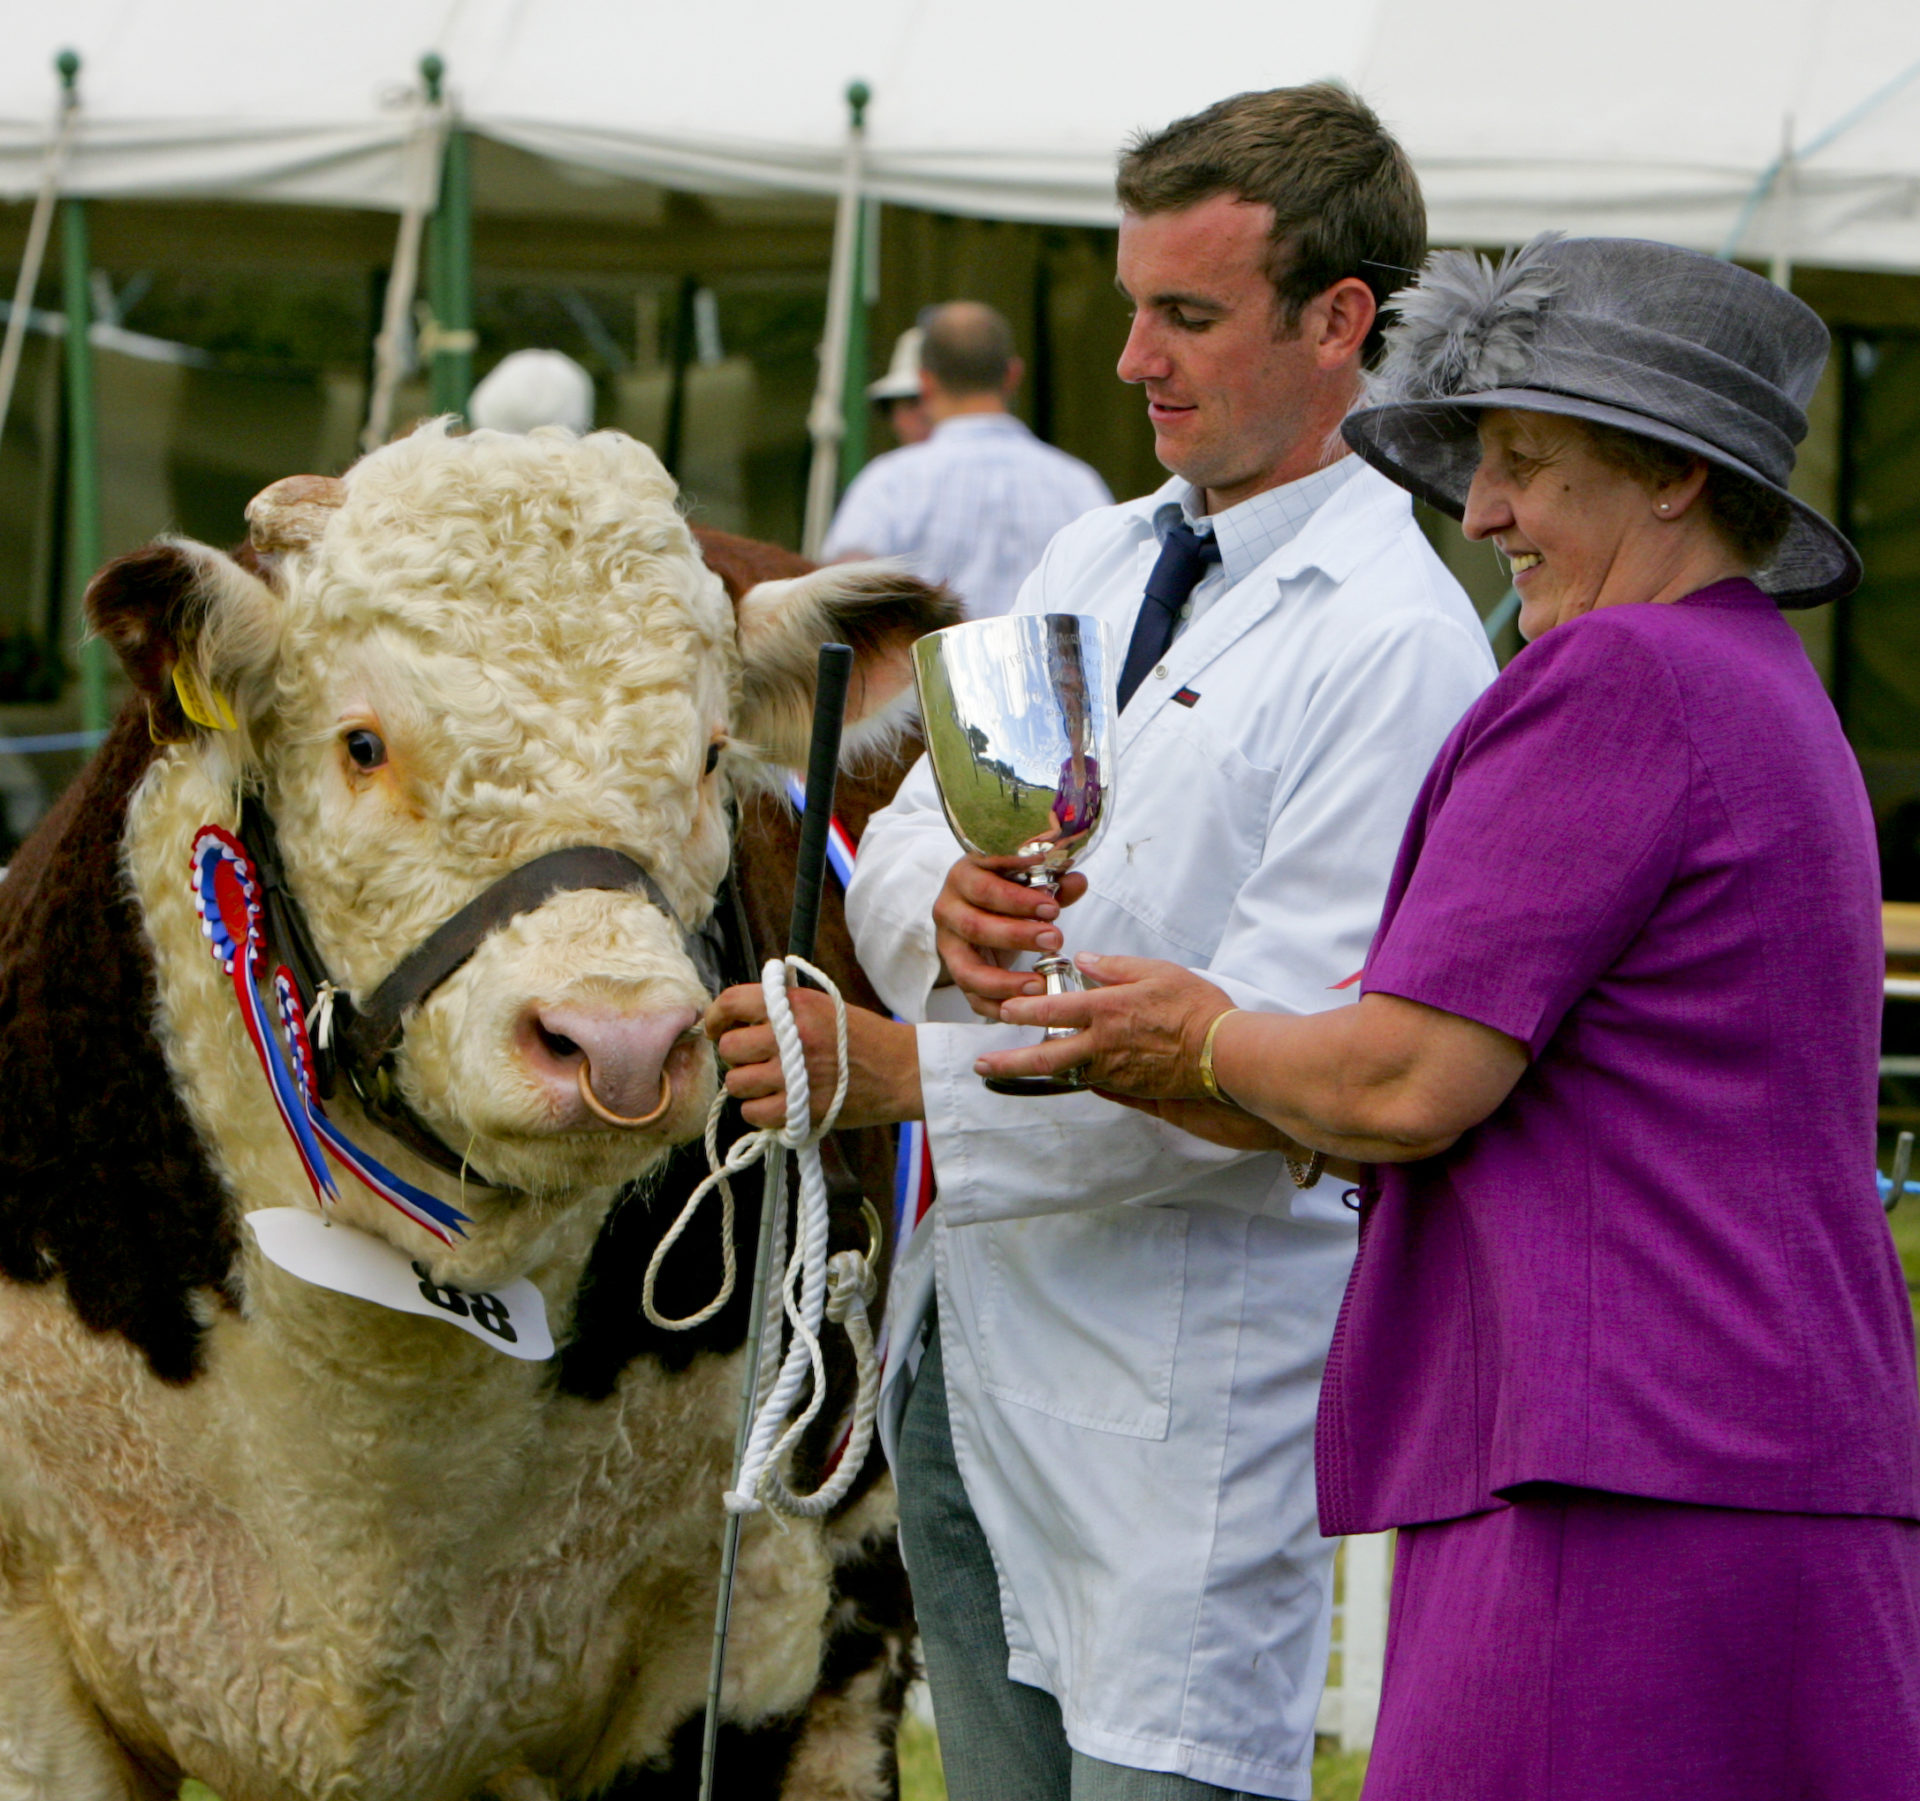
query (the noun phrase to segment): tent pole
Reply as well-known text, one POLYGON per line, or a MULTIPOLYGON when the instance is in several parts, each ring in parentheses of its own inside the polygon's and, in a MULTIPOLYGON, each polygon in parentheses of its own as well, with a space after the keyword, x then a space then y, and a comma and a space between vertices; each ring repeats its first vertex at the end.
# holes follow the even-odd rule
MULTIPOLYGON (((420 348, 410 340, 411 315, 417 288, 421 248, 427 216, 435 209, 446 115, 440 102, 423 92, 416 121, 402 152, 407 190, 399 224, 393 263, 387 286, 381 326, 375 341, 375 366, 366 422, 361 433, 361 451, 369 454, 387 443, 395 399, 411 350, 420 348)), ((436 80, 440 59, 428 58, 435 66, 436 80)))
POLYGON ((1794 192, 1795 178, 1794 123, 1792 114, 1784 117, 1782 144, 1770 197, 1774 243, 1769 265, 1769 279, 1778 287, 1791 292, 1795 222, 1794 192))
POLYGON ((840 450, 839 485, 842 493, 868 461, 870 408, 864 395, 869 376, 869 330, 877 267, 878 241, 876 203, 864 200, 859 210, 855 290, 849 313, 847 333, 847 359, 842 396, 843 437, 840 450))
POLYGON ((685 446, 686 408, 689 367, 695 357, 695 333, 694 312, 700 281, 696 274, 682 276, 678 291, 674 322, 666 412, 660 456, 669 474, 677 483, 681 480, 685 446))
MULTIPOLYGON (((422 351, 429 358, 431 405, 433 412, 464 414, 471 392, 475 334, 472 327, 472 233, 469 135, 449 117, 442 167, 439 200, 432 227, 430 297, 432 324, 423 336, 422 351)), ((421 71, 431 103, 441 104, 444 63, 432 53, 422 59, 421 71)))
POLYGON ((0 353, 0 432, 8 416, 28 323, 48 243, 78 100, 64 58, 71 58, 73 73, 77 76, 78 56, 70 50, 55 64, 63 79, 61 100, 43 174, 41 189, 37 196, 0 353))
POLYGON ((817 558, 833 511, 845 421, 843 402, 849 359, 849 333, 860 271, 858 251, 862 200, 865 110, 872 96, 866 84, 856 81, 845 91, 850 117, 845 169, 836 219, 818 382, 809 421, 813 450, 804 521, 802 551, 809 558, 817 558))
MULTIPOLYGON (((100 504, 94 374, 92 357, 89 222, 85 200, 70 197, 61 203, 68 447, 67 474, 68 531, 66 581, 69 615, 78 629, 82 624, 81 601, 101 557, 100 504)), ((103 730, 107 723, 104 644, 81 632, 79 646, 82 729, 103 730)), ((56 59, 69 115, 78 104, 79 55, 68 49, 56 59)))

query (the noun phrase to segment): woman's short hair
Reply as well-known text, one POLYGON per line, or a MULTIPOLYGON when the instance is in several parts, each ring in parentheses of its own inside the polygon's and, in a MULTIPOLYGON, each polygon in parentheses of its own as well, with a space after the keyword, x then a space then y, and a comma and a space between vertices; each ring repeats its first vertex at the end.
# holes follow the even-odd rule
MULTIPOLYGON (((1783 541, 1792 522, 1792 509, 1785 497, 1710 461, 1702 499, 1709 520, 1729 546, 1750 568, 1764 568, 1783 541)), ((1683 480, 1697 459, 1693 452, 1594 421, 1577 420, 1601 461, 1651 490, 1683 480)))

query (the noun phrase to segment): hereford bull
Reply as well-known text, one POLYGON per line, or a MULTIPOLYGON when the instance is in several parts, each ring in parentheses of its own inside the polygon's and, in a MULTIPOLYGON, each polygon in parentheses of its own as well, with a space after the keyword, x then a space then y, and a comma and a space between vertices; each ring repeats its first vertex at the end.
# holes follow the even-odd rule
MULTIPOLYGON (((695 1026, 712 981, 739 977, 782 882, 763 865, 728 899, 730 797, 766 766, 802 761, 815 646, 836 636, 856 645, 855 740, 896 728, 912 637, 953 617, 944 595, 872 567, 819 571, 725 540, 703 561, 652 453, 617 434, 453 437, 433 427, 367 458, 341 480, 276 483, 252 507, 253 547, 236 558, 174 540, 109 565, 89 591, 90 615, 134 680, 134 704, 0 886, 0 1797, 93 1801, 169 1796, 190 1777, 231 1801, 690 1795, 738 1390, 744 1297, 691 1334, 664 1333, 638 1315, 639 1275, 692 1177, 676 1148, 699 1134, 717 1076, 695 1026), (248 1214, 321 1206, 234 981, 205 936, 235 894, 228 842, 281 869, 287 918, 266 918, 275 958, 302 939, 309 985, 335 983, 342 1044, 407 955, 500 879, 564 847, 598 846, 598 876, 482 920, 467 960, 398 1012, 374 1083, 335 1081, 324 1116, 423 1200, 411 1214, 344 1178, 326 1214, 414 1269, 428 1298, 538 1289, 558 1352, 543 1362, 501 1353, 481 1334, 343 1293, 269 1259, 248 1214)), ((736 1593, 721 1793, 825 1801, 886 1795, 904 1657, 883 1485, 830 1524, 747 1525, 736 1593)), ((706 1226, 665 1264, 659 1306, 684 1315, 719 1282, 718 1238, 706 1226)))

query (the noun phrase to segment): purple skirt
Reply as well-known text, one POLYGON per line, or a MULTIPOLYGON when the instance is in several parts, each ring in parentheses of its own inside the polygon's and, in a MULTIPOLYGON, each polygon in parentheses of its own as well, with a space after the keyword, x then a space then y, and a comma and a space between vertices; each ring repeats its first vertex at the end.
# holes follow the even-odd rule
POLYGON ((1718 1509, 1543 1486, 1504 1510, 1399 1532, 1382 1710, 1363 1798, 1372 1801, 1920 1801, 1920 1524, 1895 1519, 1718 1509))

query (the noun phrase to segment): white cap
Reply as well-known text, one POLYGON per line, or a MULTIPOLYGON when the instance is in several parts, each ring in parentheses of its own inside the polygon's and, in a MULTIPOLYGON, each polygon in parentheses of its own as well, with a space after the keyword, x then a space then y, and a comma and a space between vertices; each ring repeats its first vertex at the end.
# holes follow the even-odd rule
POLYGON ((561 425, 580 435, 592 430, 594 419, 594 386, 589 373, 572 358, 555 350, 529 349, 511 353, 474 389, 466 412, 473 426, 507 432, 527 432, 541 426, 561 425))
POLYGON ((866 393, 870 401, 878 402, 919 397, 920 391, 920 361, 924 332, 916 325, 902 332, 896 342, 890 364, 885 374, 867 386, 866 393))

